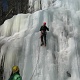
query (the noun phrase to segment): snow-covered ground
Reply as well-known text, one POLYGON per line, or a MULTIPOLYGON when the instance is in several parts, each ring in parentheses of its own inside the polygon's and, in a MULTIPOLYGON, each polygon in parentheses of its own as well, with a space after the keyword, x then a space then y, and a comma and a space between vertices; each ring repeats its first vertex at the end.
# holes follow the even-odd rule
MULTIPOLYGON (((51 0, 49 1, 53 1, 49 4, 47 4, 49 0, 42 0, 42 10, 36 11, 37 9, 33 10, 37 12, 35 12, 31 14, 19 14, 10 19, 5 21, 3 25, 0 26, 0 62, 1 64, 1 60, 4 56, 4 80, 8 80, 9 77, 11 73, 12 66, 17 65, 18 65, 20 69, 20 73, 23 79, 24 80, 80 80, 80 53, 79 55, 80 49, 80 32, 79 34, 80 28, 80 1, 78 0, 72 1, 74 0, 51 0), (41 48, 40 43, 40 28, 44 21, 47 23, 47 27, 50 29, 48 33, 47 31, 47 45, 46 47, 42 46, 41 48), (68 77, 67 71, 71 74, 71 78, 69 75, 68 77)), ((37 4, 36 6, 35 4, 35 8, 38 8, 37 4)), ((37 0, 36 0, 36 4, 37 2, 37 0)), ((29 0, 32 1, 34 0, 29 0)))

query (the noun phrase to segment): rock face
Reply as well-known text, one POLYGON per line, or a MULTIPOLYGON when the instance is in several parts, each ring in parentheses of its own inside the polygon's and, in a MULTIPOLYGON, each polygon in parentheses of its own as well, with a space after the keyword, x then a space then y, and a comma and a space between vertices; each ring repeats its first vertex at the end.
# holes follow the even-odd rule
POLYGON ((28 1, 30 0, 7 0, 8 6, 8 10, 4 12, 3 10, 2 1, 3 0, 0 0, 0 25, 7 19, 11 18, 12 16, 17 14, 20 13, 27 13, 28 11, 28 1))

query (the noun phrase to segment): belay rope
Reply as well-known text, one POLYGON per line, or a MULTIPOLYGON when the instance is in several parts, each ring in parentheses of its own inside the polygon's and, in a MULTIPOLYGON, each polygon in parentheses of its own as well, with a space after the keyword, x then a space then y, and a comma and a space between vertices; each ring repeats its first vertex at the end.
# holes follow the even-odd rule
POLYGON ((40 45, 38 40, 38 43, 39 49, 37 62, 34 70, 30 79, 31 80, 32 80, 33 77, 37 67, 39 59, 40 49, 40 45))
MULTIPOLYGON (((75 40, 75 44, 76 54, 77 60, 78 72, 80 75, 79 64, 79 58, 78 54, 77 45, 76 38, 75 40)), ((78 76, 79 78, 79 75, 78 76)))

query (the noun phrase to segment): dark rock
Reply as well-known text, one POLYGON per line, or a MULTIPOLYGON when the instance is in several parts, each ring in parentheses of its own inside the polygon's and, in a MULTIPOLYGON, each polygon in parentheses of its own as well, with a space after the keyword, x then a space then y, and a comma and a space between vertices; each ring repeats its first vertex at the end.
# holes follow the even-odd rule
POLYGON ((5 20, 10 18, 17 14, 22 13, 28 13, 29 4, 28 6, 28 4, 29 0, 7 0, 8 4, 8 10, 5 12, 3 12, 2 3, 1 1, 3 0, 0 0, 0 25, 3 24, 3 23, 5 20))
POLYGON ((71 75, 68 71, 66 72, 68 77, 71 77, 71 75))

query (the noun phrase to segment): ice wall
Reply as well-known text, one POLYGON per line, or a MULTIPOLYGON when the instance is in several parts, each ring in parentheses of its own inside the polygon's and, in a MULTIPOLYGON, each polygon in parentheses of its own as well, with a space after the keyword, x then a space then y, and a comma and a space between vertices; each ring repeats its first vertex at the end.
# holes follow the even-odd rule
MULTIPOLYGON (((34 14, 20 14, 16 15, 12 18, 8 20, 7 19, 1 27, 0 25, 0 64, 3 56, 4 58, 4 80, 8 80, 9 77, 11 73, 12 66, 14 65, 18 65, 20 69, 20 73, 23 79, 24 80, 47 80, 79 80, 80 78, 80 61, 80 53, 79 55, 80 47, 80 32, 79 34, 80 26, 80 9, 79 4, 80 6, 80 1, 78 0, 74 1, 70 0, 55 0, 57 1, 49 0, 41 0, 41 6, 43 9, 33 13, 34 14), (46 21, 48 28, 49 26, 50 31, 48 32, 47 33, 47 46, 45 47, 40 47, 40 34, 39 30, 44 21, 46 21), (48 1, 52 1, 51 2, 50 6, 48 5, 48 1), (70 73, 70 77, 69 75, 70 73)), ((35 4, 39 2, 36 1, 30 0, 30 2, 31 6, 34 1, 35 4)), ((34 8, 39 8, 40 4, 34 6, 36 7, 34 8)), ((36 9, 32 9, 34 10, 36 11, 36 9)))
POLYGON ((34 12, 40 10, 49 9, 47 8, 54 4, 54 2, 57 0, 29 0, 29 5, 28 3, 29 7, 29 10, 28 8, 29 12, 34 12))
POLYGON ((71 0, 29 0, 29 5, 28 3, 29 7, 29 10, 28 8, 29 12, 35 12, 35 11, 47 9, 52 6, 58 7, 63 6, 65 8, 73 10, 72 11, 76 10, 76 11, 80 10, 80 1, 78 0, 73 0, 75 1, 71 0))

